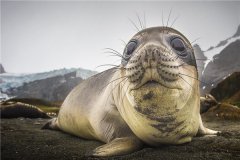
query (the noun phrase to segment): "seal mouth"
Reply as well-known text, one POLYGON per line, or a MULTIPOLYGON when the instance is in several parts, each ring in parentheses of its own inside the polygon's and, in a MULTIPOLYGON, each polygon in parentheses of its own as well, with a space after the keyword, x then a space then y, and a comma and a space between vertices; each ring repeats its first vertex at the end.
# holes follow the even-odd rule
POLYGON ((182 89, 181 85, 179 83, 179 79, 172 80, 164 77, 160 75, 159 74, 159 78, 153 78, 149 79, 146 77, 142 78, 140 81, 136 82, 133 83, 133 90, 135 90, 141 88, 150 88, 154 89, 155 88, 160 88, 158 87, 162 88, 162 87, 170 89, 182 89))
POLYGON ((149 80, 143 83, 141 83, 135 86, 134 89, 135 90, 139 89, 140 88, 153 88, 154 89, 155 88, 162 87, 170 89, 180 89, 177 87, 173 87, 166 85, 165 84, 155 80, 149 80))
MULTIPOLYGON (((151 87, 155 87, 162 84, 160 84, 160 83, 154 80, 150 80, 148 81, 142 85, 143 86, 151 87)), ((140 87, 141 87, 141 86, 140 86, 140 87)))

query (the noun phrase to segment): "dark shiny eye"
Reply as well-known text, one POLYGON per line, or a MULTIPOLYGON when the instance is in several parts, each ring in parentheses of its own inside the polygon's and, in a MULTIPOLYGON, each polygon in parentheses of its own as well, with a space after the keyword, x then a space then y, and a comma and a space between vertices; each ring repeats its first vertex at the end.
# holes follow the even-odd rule
POLYGON ((178 51, 181 52, 185 51, 185 46, 183 40, 179 38, 173 38, 175 39, 171 40, 171 44, 172 48, 173 48, 178 51))
POLYGON ((127 45, 125 49, 125 55, 128 56, 129 56, 133 53, 137 46, 137 40, 131 40, 127 45))

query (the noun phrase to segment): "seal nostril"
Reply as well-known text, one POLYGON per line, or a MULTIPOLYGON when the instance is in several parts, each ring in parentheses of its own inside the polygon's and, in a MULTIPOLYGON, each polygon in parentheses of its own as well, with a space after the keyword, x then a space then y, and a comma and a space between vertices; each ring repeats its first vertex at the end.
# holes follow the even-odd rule
POLYGON ((152 58, 152 61, 155 61, 155 54, 154 54, 156 51, 157 50, 153 50, 151 54, 152 58))

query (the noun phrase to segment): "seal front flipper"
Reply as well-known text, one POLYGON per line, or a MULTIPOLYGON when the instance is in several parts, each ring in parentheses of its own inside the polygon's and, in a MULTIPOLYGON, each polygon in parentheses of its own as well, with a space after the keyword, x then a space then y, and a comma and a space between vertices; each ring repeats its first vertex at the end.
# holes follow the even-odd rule
POLYGON ((200 114, 199 115, 199 127, 197 135, 201 136, 210 135, 214 136, 218 134, 219 133, 221 133, 221 131, 217 131, 209 129, 203 126, 203 124, 200 114))
POLYGON ((116 156, 128 154, 139 150, 143 147, 143 143, 137 138, 131 137, 123 137, 121 138, 116 138, 109 143, 106 144, 96 148, 93 152, 91 156, 98 157, 116 156))
POLYGON ((48 129, 55 130, 59 130, 59 128, 57 124, 57 118, 54 118, 50 120, 40 129, 48 129))

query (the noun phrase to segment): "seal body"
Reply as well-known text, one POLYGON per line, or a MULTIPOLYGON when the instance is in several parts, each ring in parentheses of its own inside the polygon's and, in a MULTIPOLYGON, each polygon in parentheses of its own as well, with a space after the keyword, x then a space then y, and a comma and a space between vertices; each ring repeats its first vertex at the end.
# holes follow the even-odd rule
POLYGON ((40 109, 38 107, 30 105, 25 103, 17 102, 12 102, 14 103, 6 104, 1 104, 0 108, 0 112, 1 118, 16 118, 20 117, 31 118, 52 118, 49 116, 40 109))
POLYGON ((89 139, 96 139, 105 142, 106 144, 95 149, 92 154, 94 156, 110 156, 127 154, 140 149, 144 143, 153 146, 158 146, 162 144, 180 144, 190 142, 196 134, 216 134, 217 132, 206 128, 203 126, 200 114, 200 98, 198 85, 196 61, 192 47, 188 40, 179 32, 174 29, 166 27, 154 27, 145 29, 137 33, 127 44, 123 53, 121 65, 96 75, 84 81, 71 91, 65 100, 60 110, 57 118, 49 122, 45 128, 59 129, 77 136, 89 139))

